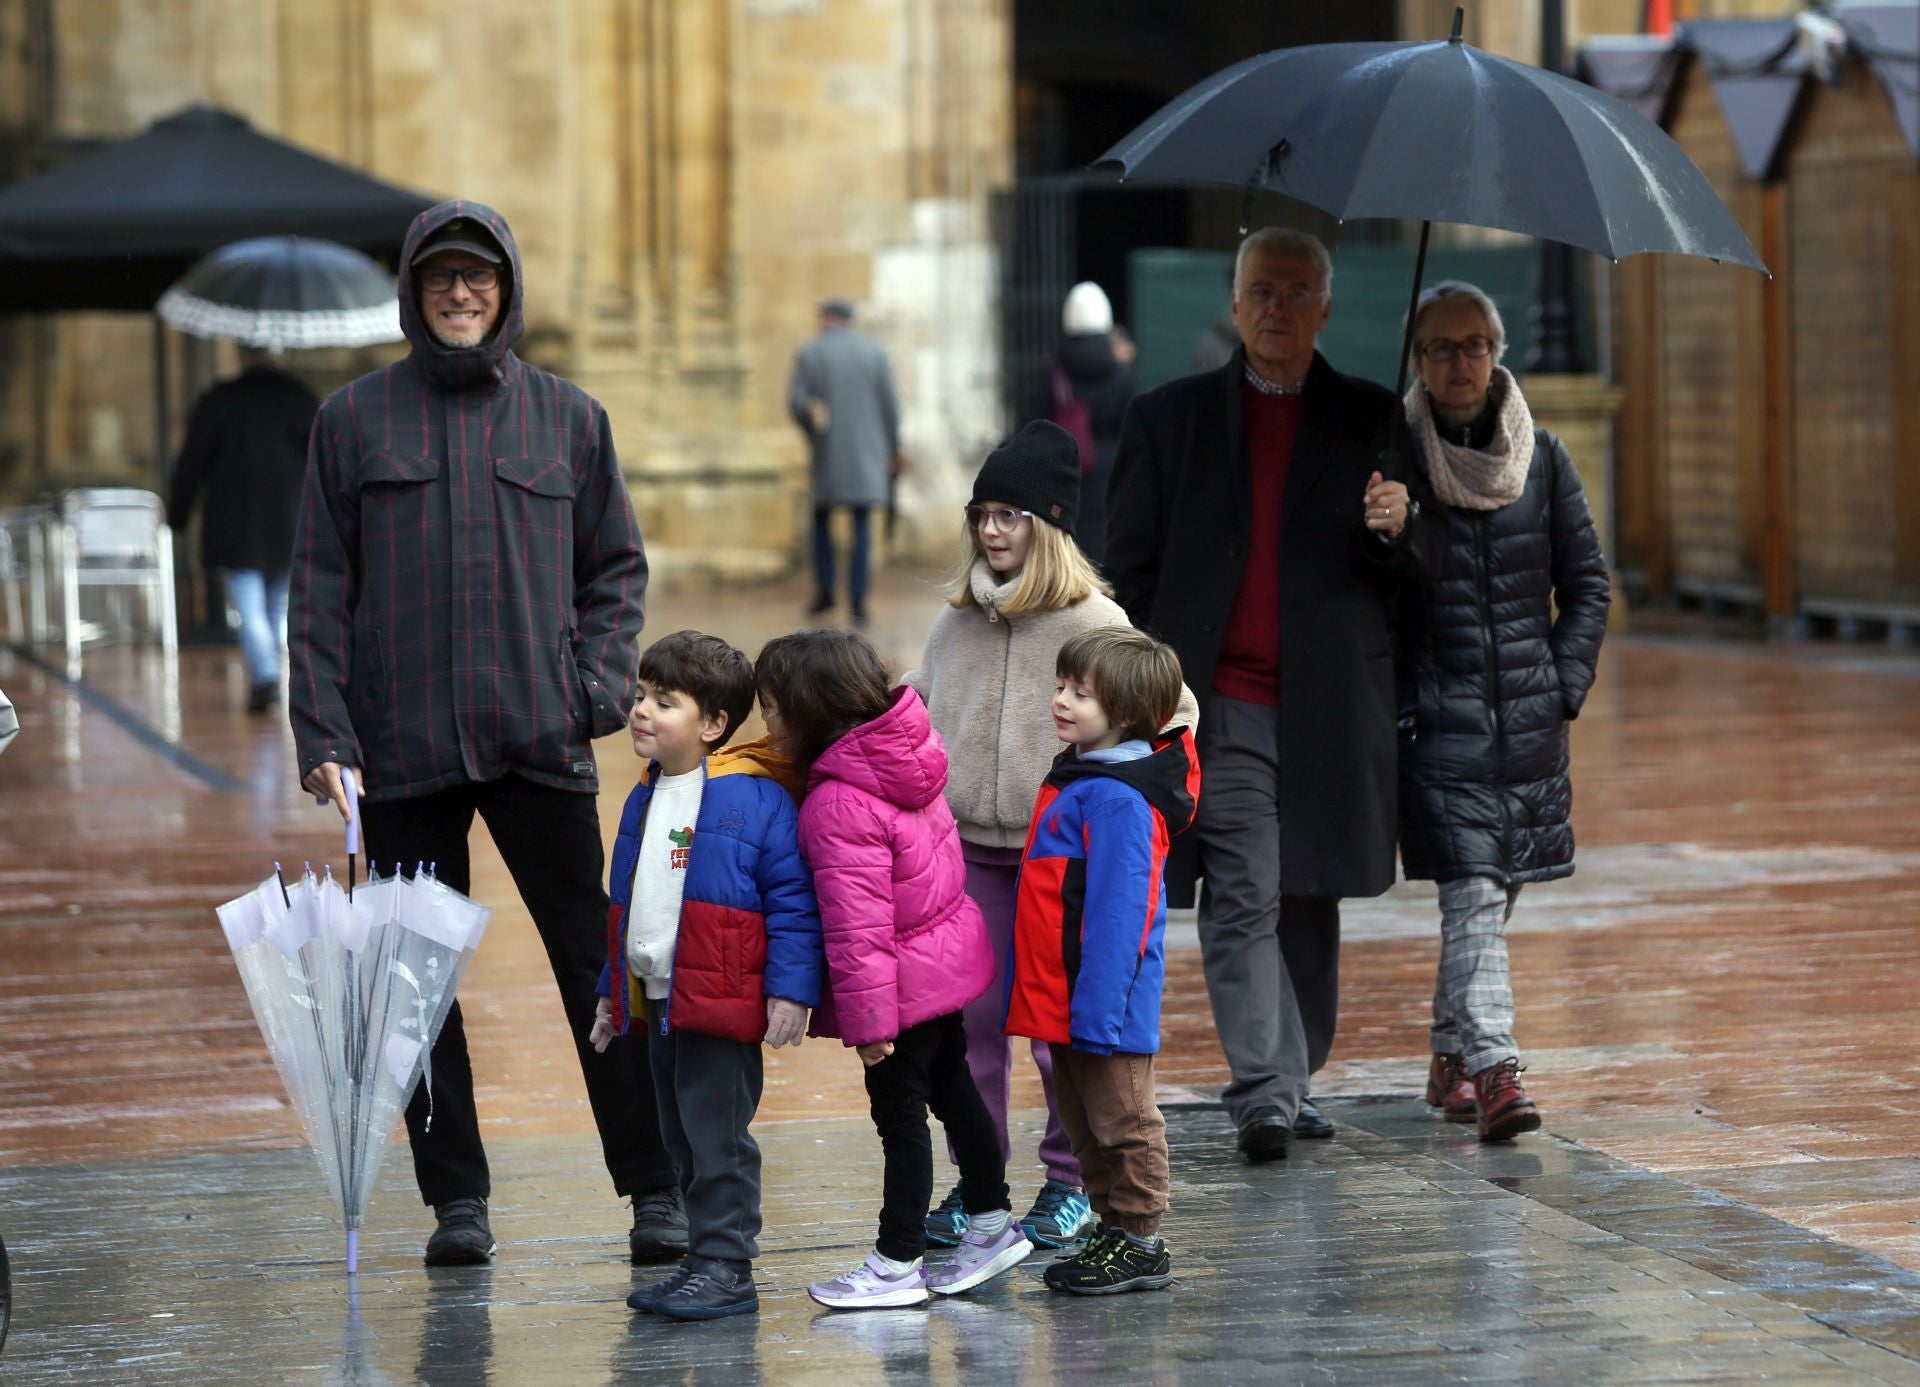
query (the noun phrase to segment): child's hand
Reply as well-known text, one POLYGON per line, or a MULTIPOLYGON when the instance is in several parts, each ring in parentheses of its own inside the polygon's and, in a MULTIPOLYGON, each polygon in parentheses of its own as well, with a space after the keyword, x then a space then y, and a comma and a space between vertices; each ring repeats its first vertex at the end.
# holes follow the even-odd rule
POLYGON ((856 1046, 857 1053, 866 1067, 873 1067, 894 1053, 894 1044, 891 1040, 876 1043, 856 1046))
POLYGON ((803 1042, 809 1013, 808 1008, 783 998, 769 997, 767 1001, 767 1022, 766 1043, 775 1049, 790 1045, 797 1047, 803 1042))
POLYGON ((611 1018, 611 1006, 610 999, 604 997, 598 1000, 595 1019, 589 1035, 590 1042, 597 1053, 604 1053, 616 1033, 611 1018))

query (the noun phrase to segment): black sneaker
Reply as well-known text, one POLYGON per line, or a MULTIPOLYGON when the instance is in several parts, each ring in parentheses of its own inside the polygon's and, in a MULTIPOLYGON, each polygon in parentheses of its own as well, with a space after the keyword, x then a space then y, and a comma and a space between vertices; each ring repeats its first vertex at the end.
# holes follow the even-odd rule
POLYGON ((1263 1105, 1253 1109, 1239 1125, 1236 1145, 1240 1154, 1248 1163, 1262 1163, 1286 1158, 1292 1126, 1285 1120, 1277 1106, 1263 1105))
POLYGON ((756 1312, 759 1306, 757 1292, 750 1269, 743 1272, 702 1257, 692 1264, 679 1284, 652 1305, 654 1312, 674 1320, 706 1320, 756 1312))
POLYGON ((424 1259, 427 1266, 485 1265, 497 1247, 487 1219, 487 1202, 483 1197, 450 1200, 435 1207, 438 1226, 426 1245, 424 1259))
POLYGON ((251 685, 247 707, 250 714, 258 715, 268 713, 279 702, 280 688, 278 679, 251 685))
POLYGON ((633 1222, 630 1234, 630 1261, 636 1265, 646 1265, 684 1258, 688 1252, 688 1225, 681 1192, 676 1185, 641 1193, 632 1197, 633 1222))
POLYGON ((1121 1229, 1102 1227, 1077 1255, 1057 1261, 1048 1267, 1042 1277, 1051 1289, 1079 1295, 1102 1295, 1163 1288, 1172 1282, 1170 1258, 1162 1238, 1144 1238, 1121 1229))
POLYGON ((819 592, 805 610, 805 616, 818 616, 833 610, 836 604, 834 596, 831 592, 819 592))
POLYGON ((659 1301, 679 1286, 691 1273, 691 1268, 683 1262, 665 1278, 635 1290, 627 1298, 626 1303, 629 1308, 657 1313, 659 1301))

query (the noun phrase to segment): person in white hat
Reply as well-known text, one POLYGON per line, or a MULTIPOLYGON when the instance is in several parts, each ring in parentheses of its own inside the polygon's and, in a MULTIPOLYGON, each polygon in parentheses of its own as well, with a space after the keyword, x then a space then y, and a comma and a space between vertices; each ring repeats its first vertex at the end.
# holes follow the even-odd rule
POLYGON ((1098 284, 1085 280, 1073 286, 1065 300, 1062 317, 1063 342, 1050 367, 1045 398, 1031 412, 1052 420, 1074 437, 1080 448, 1082 481, 1076 537, 1083 552, 1097 564, 1103 556, 1106 541, 1108 484, 1127 407, 1139 390, 1132 368, 1118 360, 1113 347, 1114 317, 1109 297, 1098 284))

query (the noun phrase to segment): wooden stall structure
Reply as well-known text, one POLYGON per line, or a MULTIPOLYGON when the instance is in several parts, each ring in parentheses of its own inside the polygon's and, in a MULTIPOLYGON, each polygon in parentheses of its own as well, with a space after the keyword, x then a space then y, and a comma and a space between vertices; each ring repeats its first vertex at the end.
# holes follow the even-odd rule
POLYGON ((1836 5, 1829 20, 1731 21, 1686 26, 1676 37, 1670 62, 1633 69, 1631 94, 1644 100, 1649 79, 1665 84, 1656 106, 1664 125, 1714 183, 1773 272, 1771 279, 1680 257, 1635 257, 1613 275, 1613 369, 1625 396, 1616 431, 1617 559, 1629 593, 1763 612, 1776 630, 1920 637, 1920 2, 1836 5))

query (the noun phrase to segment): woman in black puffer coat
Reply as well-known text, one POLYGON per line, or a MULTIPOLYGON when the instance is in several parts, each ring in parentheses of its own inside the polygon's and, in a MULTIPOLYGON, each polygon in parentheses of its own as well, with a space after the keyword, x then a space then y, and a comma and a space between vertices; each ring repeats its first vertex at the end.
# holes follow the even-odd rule
POLYGON ((1504 1140, 1539 1127, 1541 1118, 1519 1082, 1505 932, 1520 886, 1572 874, 1568 732, 1593 682, 1610 602, 1610 580, 1579 478, 1560 439, 1536 427, 1515 380, 1499 364, 1505 333, 1493 301, 1473 286, 1447 281, 1428 290, 1417 304, 1414 342, 1416 380, 1405 401, 1417 455, 1437 497, 1447 504, 1450 541, 1435 579, 1405 596, 1399 632, 1401 854, 1406 876, 1440 882, 1442 949, 1435 994, 1428 1100, 1453 1121, 1477 1121, 1482 1140, 1504 1140))

